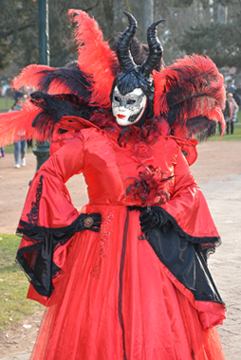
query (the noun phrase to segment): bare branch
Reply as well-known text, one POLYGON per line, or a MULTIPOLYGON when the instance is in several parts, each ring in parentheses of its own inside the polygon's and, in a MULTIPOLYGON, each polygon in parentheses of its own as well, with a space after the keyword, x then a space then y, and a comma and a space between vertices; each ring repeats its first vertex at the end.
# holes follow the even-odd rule
POLYGON ((86 12, 90 11, 95 8, 100 4, 100 0, 97 0, 96 4, 90 7, 83 10, 84 11, 86 12))
POLYGON ((4 31, 4 30, 1 32, 0 33, 1 36, 6 38, 7 37, 14 34, 14 33, 23 31, 27 29, 35 26, 35 22, 33 20, 32 22, 25 24, 23 24, 18 27, 11 29, 8 31, 4 31))

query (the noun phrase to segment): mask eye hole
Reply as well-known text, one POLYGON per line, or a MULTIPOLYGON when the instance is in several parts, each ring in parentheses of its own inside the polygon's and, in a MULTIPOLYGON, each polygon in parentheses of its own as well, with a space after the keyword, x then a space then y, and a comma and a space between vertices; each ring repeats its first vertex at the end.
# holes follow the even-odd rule
POLYGON ((135 100, 129 99, 128 101, 127 99, 127 104, 130 104, 131 105, 135 103, 137 101, 135 100))
POLYGON ((120 97, 116 96, 114 97, 115 101, 120 102, 120 97))

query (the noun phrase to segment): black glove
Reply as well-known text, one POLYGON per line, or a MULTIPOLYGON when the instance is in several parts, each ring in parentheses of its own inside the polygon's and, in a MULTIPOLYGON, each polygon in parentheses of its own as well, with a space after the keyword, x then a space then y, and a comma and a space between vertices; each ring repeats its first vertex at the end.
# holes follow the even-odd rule
POLYGON ((153 207, 148 207, 143 210, 140 215, 140 223, 142 231, 146 236, 150 230, 157 228, 159 228, 164 225, 167 221, 168 220, 162 208, 160 207, 155 206, 153 207))
POLYGON ((77 219, 77 221, 75 231, 80 231, 88 229, 96 232, 99 232, 101 224, 101 219, 102 221, 101 214, 99 213, 95 213, 87 214, 81 213, 77 219))

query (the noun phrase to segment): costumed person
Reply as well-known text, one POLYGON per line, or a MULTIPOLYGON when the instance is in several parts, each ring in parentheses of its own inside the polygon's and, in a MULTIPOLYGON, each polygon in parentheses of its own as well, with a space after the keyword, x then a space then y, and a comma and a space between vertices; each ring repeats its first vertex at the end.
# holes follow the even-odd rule
MULTIPOLYGON (((215 132, 217 120, 225 127, 222 110, 225 99, 222 76, 209 58, 196 55, 179 60, 165 69, 161 66, 162 47, 157 37, 156 28, 161 21, 154 22, 147 30, 148 54, 134 37, 137 25, 136 18, 125 12, 130 24, 120 37, 114 51, 105 43, 97 22, 81 10, 69 10, 71 21, 76 23, 76 39, 78 43, 78 62, 63 68, 32 65, 23 70, 21 75, 12 82, 17 89, 27 84, 37 89, 20 113, 27 136, 42 140, 51 139, 51 156, 41 167, 32 181, 17 231, 23 236, 16 258, 31 279, 28 297, 48 306, 31 358, 33 360, 78 360, 83 359, 102 360, 155 360, 220 360, 224 358, 216 327, 225 319, 225 308, 207 266, 207 255, 213 252, 220 239, 204 197, 190 171, 190 166, 196 159, 196 139, 202 140, 215 132), (65 183, 71 176, 80 172, 84 175, 88 190, 89 202, 80 212, 73 207, 65 183), (136 49, 131 55, 130 47, 136 49)), ((19 123, 15 116, 0 115, 0 126, 7 142, 18 135, 19 123)))

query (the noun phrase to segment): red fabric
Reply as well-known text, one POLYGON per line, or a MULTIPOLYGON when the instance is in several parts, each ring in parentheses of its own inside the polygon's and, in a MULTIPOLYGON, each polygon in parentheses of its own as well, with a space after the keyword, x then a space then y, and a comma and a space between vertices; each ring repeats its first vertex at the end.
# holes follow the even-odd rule
POLYGON ((72 9, 68 11, 71 22, 76 22, 75 35, 75 39, 78 45, 78 65, 83 72, 88 75, 87 77, 91 84, 92 96, 91 94, 90 104, 96 106, 97 103, 101 108, 111 107, 110 95, 112 86, 114 80, 114 76, 112 67, 117 62, 117 58, 115 52, 111 50, 107 42, 103 41, 103 34, 95 20, 90 18, 86 12, 79 10, 72 9))
POLYGON ((31 286, 27 297, 40 301, 49 307, 32 356, 31 360, 74 360, 83 359, 104 360, 123 359, 123 343, 127 359, 192 360, 195 353, 195 360, 224 360, 216 329, 203 329, 222 322, 224 315, 223 305, 219 308, 211 303, 200 304, 195 302, 192 293, 182 286, 157 257, 147 241, 138 239, 141 233, 138 211, 130 211, 128 227, 126 223, 127 205, 141 205, 141 200, 133 199, 131 195, 126 196, 125 191, 131 181, 130 176, 138 177, 139 165, 143 164, 161 168, 165 175, 175 175, 169 180, 167 188, 171 199, 163 206, 177 221, 184 231, 194 236, 217 236, 217 232, 202 194, 190 172, 188 164, 175 140, 169 136, 160 137, 152 146, 156 156, 152 159, 134 156, 136 150, 130 145, 123 149, 109 133, 95 128, 84 129, 44 163, 32 182, 22 216, 23 220, 27 221, 35 196, 40 176, 43 176, 42 194, 40 199, 38 225, 54 228, 68 225, 77 218, 79 212, 72 206, 70 197, 64 184, 72 175, 83 171, 88 188, 89 202, 81 212, 99 212, 102 216, 101 232, 95 233, 87 230, 77 234, 54 253, 54 262, 63 269, 61 275, 54 280, 55 289, 50 299, 39 297, 31 286), (125 260, 122 264, 123 249, 126 234, 125 260), (123 323, 121 327, 120 315, 123 323))
POLYGON ((186 139, 174 137, 175 140, 181 148, 190 167, 195 161, 196 161, 198 156, 196 148, 196 146, 198 143, 199 142, 195 139, 186 139))
MULTIPOLYGON (((101 359, 106 360, 123 359, 123 344, 122 333, 118 313, 119 281, 119 268, 122 245, 118 239, 123 236, 123 225, 118 220, 125 217, 127 211, 122 207, 113 207, 108 210, 105 206, 104 217, 104 228, 99 242, 92 236, 85 235, 73 242, 70 254, 70 258, 74 265, 70 271, 66 268, 66 279, 62 279, 61 286, 61 294, 65 293, 64 298, 48 310, 39 338, 31 359, 59 359, 63 360, 76 359, 101 359)), ((139 216, 138 212, 133 212, 130 219, 125 262, 122 309, 125 331, 126 359, 192 360, 192 350, 197 360, 224 360, 216 329, 203 330, 196 310, 190 303, 188 297, 184 296, 166 275, 161 264, 148 243, 137 239, 141 231, 136 225, 139 216), (213 341, 208 341, 211 336, 213 341)), ((101 210, 102 206, 94 206, 95 210, 101 210)))
POLYGON ((189 168, 185 159, 180 150, 177 154, 175 172, 175 192, 170 200, 162 206, 168 213, 174 217, 178 224, 183 230, 186 233, 192 236, 199 237, 218 237, 219 235, 213 221, 205 199, 200 189, 197 185, 192 175, 188 169, 189 168))

